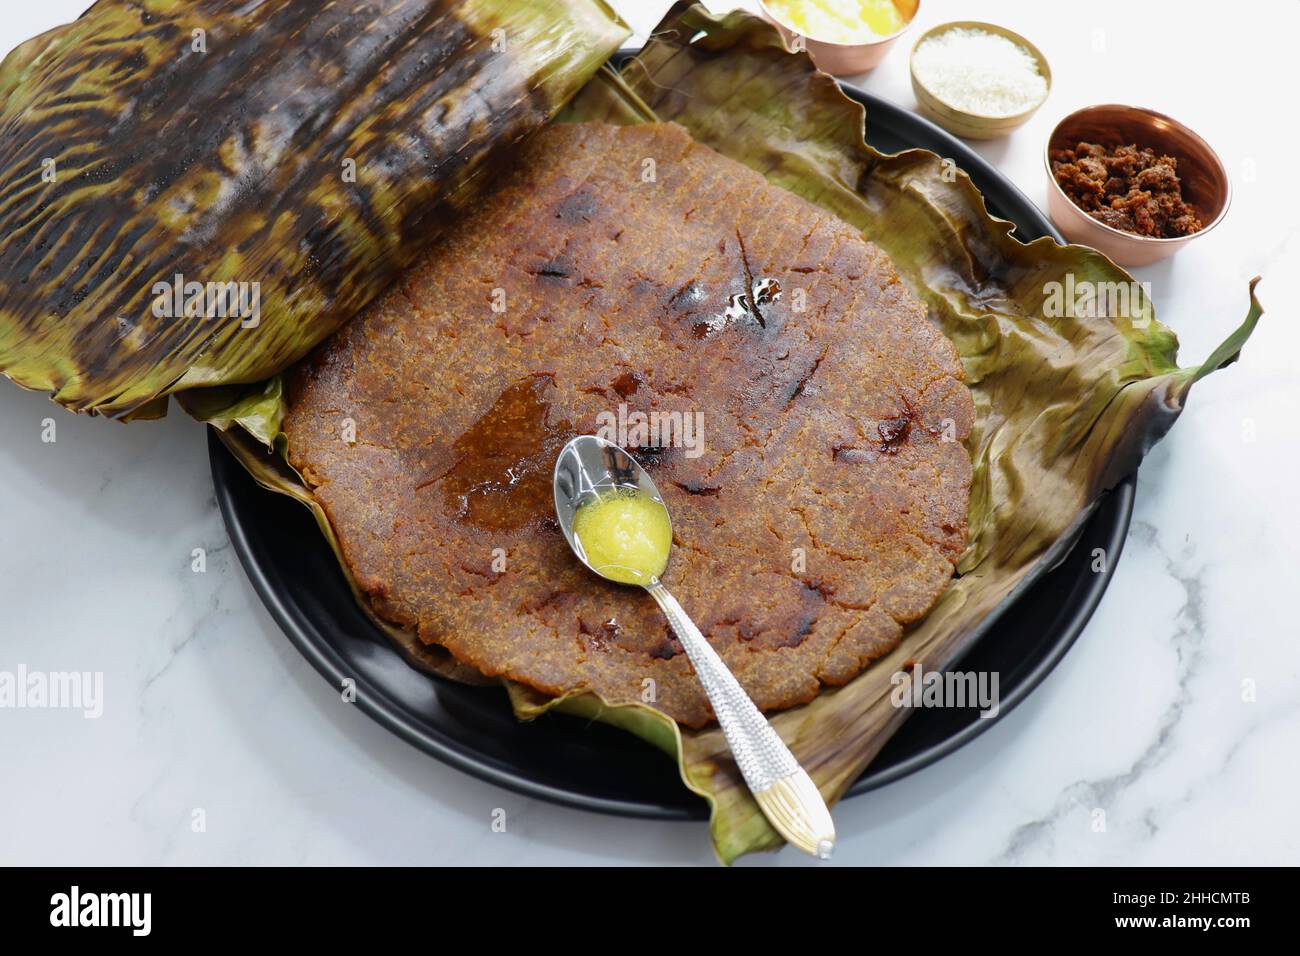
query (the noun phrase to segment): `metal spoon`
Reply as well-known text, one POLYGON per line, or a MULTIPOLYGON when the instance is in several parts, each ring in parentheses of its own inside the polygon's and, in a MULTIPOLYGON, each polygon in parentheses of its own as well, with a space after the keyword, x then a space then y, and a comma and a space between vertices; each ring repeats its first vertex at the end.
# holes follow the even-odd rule
MULTIPOLYGON (((829 858, 836 837, 830 813, 815 784, 742 688, 738 681, 669 591, 656 577, 643 586, 660 606, 683 647, 708 698, 745 781, 768 820, 781 835, 793 845, 820 858, 829 858)), ((581 436, 570 441, 559 454, 552 482, 559 526, 574 553, 587 568, 604 577, 591 563, 572 528, 578 507, 610 488, 633 488, 664 504, 649 474, 624 449, 596 436, 581 436)))

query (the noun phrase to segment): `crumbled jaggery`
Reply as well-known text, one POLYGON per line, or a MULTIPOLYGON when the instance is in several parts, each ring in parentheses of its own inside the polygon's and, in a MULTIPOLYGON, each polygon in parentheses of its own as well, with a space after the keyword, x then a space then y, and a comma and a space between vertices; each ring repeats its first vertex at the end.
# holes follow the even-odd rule
POLYGON ((1110 147, 1081 141, 1075 148, 1053 150, 1050 157, 1055 178, 1070 199, 1093 218, 1106 225, 1136 235, 1159 238, 1175 238, 1201 231, 1203 225, 1195 209, 1184 201, 1175 158, 1133 145, 1110 147))

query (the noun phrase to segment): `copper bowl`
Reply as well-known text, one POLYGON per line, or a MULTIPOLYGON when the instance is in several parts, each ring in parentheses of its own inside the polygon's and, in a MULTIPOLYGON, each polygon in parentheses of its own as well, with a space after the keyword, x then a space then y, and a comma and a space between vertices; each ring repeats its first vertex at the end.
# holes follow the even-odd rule
POLYGON ((799 38, 819 70, 835 75, 852 75, 868 71, 879 64, 901 35, 909 29, 919 9, 920 0, 891 0, 905 22, 903 27, 889 36, 874 38, 865 42, 847 44, 822 40, 800 33, 784 23, 767 6, 764 0, 759 0, 759 7, 764 17, 775 26, 791 49, 798 49, 799 38))
POLYGON ((1061 119, 1049 137, 1043 154, 1048 178, 1048 211, 1053 221, 1069 241, 1093 247, 1121 265, 1140 267, 1169 257, 1191 241, 1211 231, 1225 217, 1231 201, 1230 176, 1218 155, 1200 135, 1173 119, 1153 110, 1117 104, 1107 104, 1083 108, 1061 119), (1128 233, 1099 222, 1074 203, 1055 180, 1050 157, 1053 150, 1073 147, 1082 141, 1112 146, 1135 144, 1176 158, 1184 201, 1195 209, 1204 225, 1198 233, 1174 238, 1153 238, 1128 233))

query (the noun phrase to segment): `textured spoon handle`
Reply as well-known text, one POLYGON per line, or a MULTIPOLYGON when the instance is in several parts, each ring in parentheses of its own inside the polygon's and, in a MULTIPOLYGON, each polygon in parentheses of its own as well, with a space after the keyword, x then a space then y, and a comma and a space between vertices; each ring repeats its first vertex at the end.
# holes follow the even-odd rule
POLYGON ((662 584, 656 581, 646 588, 661 608, 685 650, 711 704, 723 732, 748 787, 771 824, 792 844, 821 858, 829 857, 836 836, 829 811, 814 783, 674 597, 662 584))

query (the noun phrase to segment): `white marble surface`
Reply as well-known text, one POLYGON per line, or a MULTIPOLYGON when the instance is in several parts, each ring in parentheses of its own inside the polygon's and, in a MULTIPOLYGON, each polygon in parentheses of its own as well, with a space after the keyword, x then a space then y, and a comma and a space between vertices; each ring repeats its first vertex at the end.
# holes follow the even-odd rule
MULTIPOLYGON (((1182 335, 1185 363, 1197 361, 1244 315, 1246 279, 1259 271, 1268 314, 1240 364, 1197 386, 1187 413, 1142 470, 1134 528, 1112 587, 1078 644, 1035 695, 980 739, 936 766, 839 808, 839 864, 1121 863, 1300 863, 1300 823, 1293 809, 1300 780, 1300 627, 1295 610, 1300 332, 1291 305, 1299 298, 1294 103, 1300 6, 1281 0, 1237 5, 1096 0, 1082 25, 1051 3, 925 1, 917 28, 956 18, 993 19, 1033 38, 1054 65, 1056 89, 1035 120, 1003 142, 979 147, 1039 203, 1045 192, 1039 151, 1052 122, 1078 105, 1115 100, 1147 103, 1185 120, 1216 144, 1235 175, 1236 199, 1226 224, 1167 264, 1138 272, 1153 288, 1160 316, 1182 335), (1154 27, 1171 31, 1173 48, 1151 48, 1143 34, 1154 27), (1106 833, 1092 829, 1094 808, 1106 810, 1106 833), (1245 680, 1256 683, 1256 701, 1241 700, 1245 680)), ((182 417, 129 426, 75 417, 0 382, 0 669, 103 671, 105 708, 97 721, 72 711, 0 709, 0 863, 129 864, 710 863, 704 826, 609 819, 524 799, 446 768, 393 737, 338 697, 295 652, 264 611, 232 553, 214 502, 202 429, 182 417), (207 573, 191 572, 192 549, 207 549, 207 573), (41 442, 43 418, 57 422, 57 442, 41 442), (507 810, 506 833, 490 828, 495 808, 507 810), (194 809, 206 813, 206 833, 192 831, 194 809)), ((6 4, 0 19, 0 49, 78 14, 84 0, 48 0, 40 5, 6 4)), ((868 89, 912 107, 904 48, 862 82, 868 89)), ((624 7, 648 26, 666 3, 626 0, 624 7)), ((745 861, 757 865, 808 863, 788 850, 745 861)))

